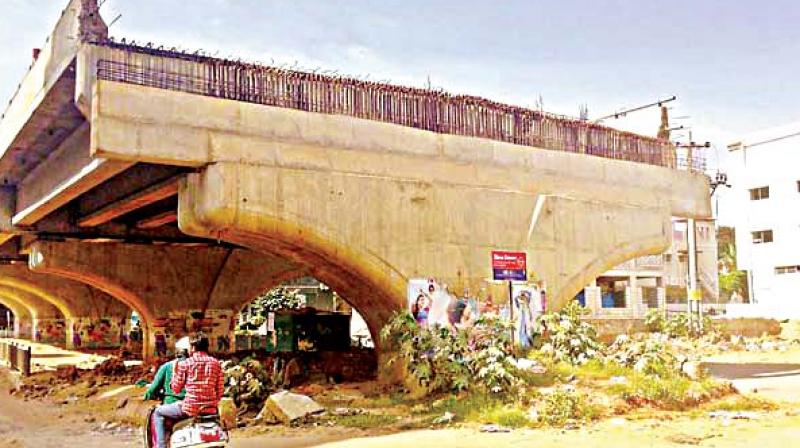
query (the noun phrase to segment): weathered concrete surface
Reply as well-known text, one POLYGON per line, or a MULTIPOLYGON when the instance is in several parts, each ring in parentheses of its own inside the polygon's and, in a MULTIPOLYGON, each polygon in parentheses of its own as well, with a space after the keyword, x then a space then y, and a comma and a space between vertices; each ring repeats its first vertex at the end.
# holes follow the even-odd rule
POLYGON ((29 264, 32 270, 78 281, 92 286, 116 298, 134 309, 142 316, 150 339, 145 346, 146 353, 153 354, 157 332, 165 333, 171 338, 177 338, 184 332, 192 330, 192 320, 205 321, 214 313, 220 320, 211 324, 197 322, 201 325, 212 325, 212 347, 216 347, 215 337, 230 335, 230 327, 237 312, 259 294, 287 280, 302 276, 305 271, 287 260, 247 250, 219 247, 182 247, 117 244, 90 244, 74 242, 40 242, 31 245, 29 264), (200 313, 203 317, 191 317, 194 312, 200 313))
POLYGON ((407 278, 434 276, 457 290, 467 286, 478 288, 491 275, 490 252, 495 249, 528 251, 530 269, 536 278, 545 280, 554 303, 562 303, 595 276, 620 262, 642 254, 657 253, 669 245, 669 216, 706 216, 710 213, 706 180, 699 175, 652 166, 519 146, 473 138, 438 134, 371 121, 269 107, 103 81, 95 81, 91 117, 93 154, 111 159, 145 161, 205 167, 201 173, 191 176, 181 191, 179 222, 183 232, 214 237, 292 258, 347 296, 371 296, 367 304, 383 319, 403 303, 407 278), (544 201, 541 214, 534 213, 538 201, 544 201))
POLYGON ((292 393, 287 391, 283 391, 269 395, 264 408, 268 410, 277 418, 285 424, 289 424, 308 416, 324 412, 324 408, 309 397, 304 395, 292 393))
POLYGON ((16 338, 30 338, 32 334, 34 318, 30 308, 23 304, 11 298, 0 296, 0 302, 14 313, 14 321, 13 336, 16 338))
MULTIPOLYGON (((74 343, 82 339, 74 337, 74 332, 80 333, 83 328, 99 327, 112 320, 117 325, 130 317, 131 308, 109 295, 97 289, 75 281, 30 271, 27 266, 16 264, 0 266, 0 288, 16 291, 59 311, 41 314, 34 319, 35 325, 33 332, 34 338, 39 334, 39 342, 55 343, 72 348, 74 343), (37 333, 38 328, 41 332, 37 333)), ((117 335, 110 344, 107 340, 105 345, 110 347, 119 346, 122 342, 117 335)))

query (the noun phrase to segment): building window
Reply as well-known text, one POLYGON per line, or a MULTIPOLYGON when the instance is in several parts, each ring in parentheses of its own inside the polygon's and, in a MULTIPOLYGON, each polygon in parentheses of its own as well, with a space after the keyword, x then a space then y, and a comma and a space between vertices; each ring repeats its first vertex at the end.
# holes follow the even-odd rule
POLYGON ((764 230, 762 231, 756 231, 752 232, 753 244, 768 243, 773 242, 773 230, 764 230))
POLYGON ((798 180, 797 183, 797 189, 799 193, 800 191, 800 180, 798 180))
POLYGON ((781 266, 775 267, 775 273, 778 274, 783 274, 800 273, 800 265, 796 265, 792 266, 781 266))
POLYGON ((763 187, 755 188, 749 190, 750 194, 750 200, 761 200, 769 198, 769 186, 765 186, 763 187))

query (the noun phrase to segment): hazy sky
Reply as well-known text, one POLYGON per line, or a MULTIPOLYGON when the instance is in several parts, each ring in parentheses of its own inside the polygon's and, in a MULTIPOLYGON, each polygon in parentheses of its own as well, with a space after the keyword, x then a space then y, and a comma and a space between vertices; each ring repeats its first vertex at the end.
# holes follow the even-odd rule
MULTIPOLYGON (((430 84, 458 93, 469 93, 524 106, 532 106, 541 94, 546 110, 577 116, 580 103, 587 103, 591 118, 677 94, 672 115, 691 117, 673 122, 692 126, 694 141, 711 140, 721 152, 736 134, 800 119, 800 0, 686 0, 672 1, 612 0, 490 1, 384 0, 380 1, 242 0, 108 0, 101 10, 108 23, 120 13, 122 17, 110 30, 114 36, 194 50, 198 48, 224 56, 234 55, 250 60, 325 69, 416 86, 430 84)), ((31 48, 41 46, 67 0, 0 0, 0 101, 6 102, 29 67, 31 48)), ((654 134, 659 123, 656 109, 606 124, 654 134)))

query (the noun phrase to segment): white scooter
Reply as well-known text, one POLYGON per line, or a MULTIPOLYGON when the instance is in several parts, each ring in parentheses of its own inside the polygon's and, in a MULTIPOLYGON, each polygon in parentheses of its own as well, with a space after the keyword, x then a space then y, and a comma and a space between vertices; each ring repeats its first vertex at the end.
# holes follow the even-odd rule
MULTIPOLYGON (((169 448, 225 448, 230 440, 227 431, 223 428, 218 414, 213 414, 196 416, 172 424, 168 422, 169 448)), ((153 448, 157 447, 155 427, 153 416, 155 406, 148 413, 144 434, 144 448, 153 448)))

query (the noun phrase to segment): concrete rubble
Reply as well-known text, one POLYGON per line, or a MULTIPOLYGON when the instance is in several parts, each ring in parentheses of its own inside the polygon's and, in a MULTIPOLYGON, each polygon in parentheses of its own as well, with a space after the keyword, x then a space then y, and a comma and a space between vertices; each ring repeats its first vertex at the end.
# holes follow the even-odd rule
POLYGON ((270 395, 265 404, 265 408, 284 424, 290 424, 306 417, 324 412, 326 409, 307 396, 293 393, 286 391, 282 391, 277 393, 270 395))

